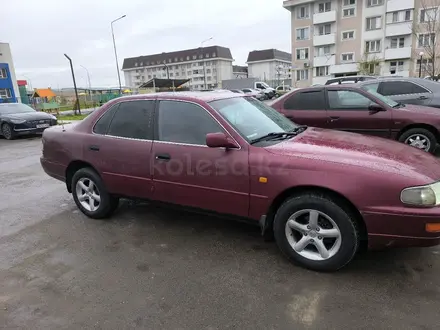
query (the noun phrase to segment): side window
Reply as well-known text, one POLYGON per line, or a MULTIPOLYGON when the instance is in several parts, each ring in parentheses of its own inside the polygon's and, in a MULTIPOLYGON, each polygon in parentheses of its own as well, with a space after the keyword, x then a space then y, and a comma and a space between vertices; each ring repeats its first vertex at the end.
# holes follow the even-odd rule
POLYGON ((409 94, 413 94, 413 84, 409 82, 399 81, 389 81, 387 82, 382 82, 382 86, 381 87, 382 89, 381 94, 387 96, 398 95, 409 94))
POLYGON ((101 134, 103 135, 107 134, 108 129, 114 115, 119 106, 119 104, 115 104, 117 105, 114 105, 104 113, 96 123, 94 127, 93 128, 93 132, 97 134, 101 134))
POLYGON ((257 85, 256 83, 256 88, 263 89, 264 89, 262 85, 258 83, 257 85))
POLYGON ((361 87, 363 90, 376 92, 378 91, 379 83, 378 81, 377 83, 373 83, 365 85, 361 87))
POLYGON ((413 93, 429 93, 429 91, 424 88, 423 87, 416 84, 412 83, 413 87, 413 93))
POLYGON ((152 116, 153 114, 155 101, 151 100, 140 100, 138 101, 129 101, 120 103, 119 107, 116 112, 111 123, 108 131, 108 135, 129 138, 151 140, 152 138, 152 116))
POLYGON ((368 98, 361 94, 355 91, 343 90, 329 90, 328 93, 329 104, 329 108, 335 110, 367 110, 372 101, 368 98))
POLYGON ((289 110, 326 110, 325 97, 324 90, 319 90, 317 91, 313 91, 299 92, 294 94, 287 99, 284 104, 284 109, 289 110))
POLYGON ((176 101, 160 101, 158 119, 158 140, 163 141, 199 145, 206 145, 206 135, 209 133, 223 132, 223 130, 220 126, 205 109, 198 105, 186 102, 176 101))

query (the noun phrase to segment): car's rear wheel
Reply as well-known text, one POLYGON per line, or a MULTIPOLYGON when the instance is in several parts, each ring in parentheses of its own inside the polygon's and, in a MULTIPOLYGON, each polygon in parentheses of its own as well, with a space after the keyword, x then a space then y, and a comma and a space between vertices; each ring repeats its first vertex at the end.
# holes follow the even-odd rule
POLYGON ((119 204, 119 199, 116 197, 109 194, 105 187, 101 178, 92 168, 81 168, 73 175, 72 182, 72 192, 74 200, 79 209, 90 218, 99 219, 110 217, 117 208, 119 204))
POLYGON ((360 233, 354 217, 334 200, 327 196, 313 192, 293 197, 284 202, 278 210, 275 216, 274 227, 274 234, 277 244, 283 253, 292 261, 306 268, 319 271, 335 271, 343 267, 351 261, 358 249, 360 241, 360 233))
POLYGON ((2 130, 2 134, 7 140, 11 140, 14 139, 14 133, 12 128, 10 124, 4 123, 1 128, 2 130))
POLYGON ((403 133, 399 138, 399 141, 427 152, 433 153, 435 150, 437 144, 437 140, 434 134, 430 131, 424 128, 412 128, 403 133))

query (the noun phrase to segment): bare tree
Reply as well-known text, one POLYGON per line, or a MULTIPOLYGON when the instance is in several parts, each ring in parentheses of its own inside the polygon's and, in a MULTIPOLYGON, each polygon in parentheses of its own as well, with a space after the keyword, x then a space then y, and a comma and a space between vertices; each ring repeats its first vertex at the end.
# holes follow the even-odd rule
POLYGON ((358 72, 362 75, 377 75, 380 73, 380 69, 381 61, 378 57, 373 54, 369 54, 366 49, 363 55, 359 60, 357 63, 358 72))
POLYGON ((419 10, 414 17, 412 25, 412 32, 415 37, 417 50, 415 55, 413 56, 419 60, 423 57, 423 61, 420 64, 424 70, 423 71, 428 73, 433 79, 440 73, 440 0, 420 0, 420 6, 419 10), (423 56, 419 56, 421 52, 423 52, 423 56), (424 61, 427 65, 423 66, 424 61))

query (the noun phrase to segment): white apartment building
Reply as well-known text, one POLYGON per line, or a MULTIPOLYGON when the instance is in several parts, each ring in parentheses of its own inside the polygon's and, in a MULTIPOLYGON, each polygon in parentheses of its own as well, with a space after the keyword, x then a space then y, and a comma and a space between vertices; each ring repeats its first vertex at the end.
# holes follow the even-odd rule
MULTIPOLYGON (((412 76, 418 75, 420 54, 433 39, 432 35, 420 27, 425 25, 428 5, 436 10, 440 7, 440 0, 285 0, 283 6, 291 12, 292 30, 292 58, 293 66, 297 69, 293 73, 293 85, 300 87, 315 84, 324 84, 329 78, 350 75, 362 74, 412 76), (425 33, 414 33, 419 31, 425 33)), ((423 65, 425 72, 428 65, 423 65)))
POLYGON ((272 81, 283 80, 291 78, 292 54, 275 49, 267 49, 265 50, 259 50, 251 51, 248 55, 247 63, 248 67, 248 77, 256 78, 262 81, 272 81))
POLYGON ((160 78, 167 79, 169 74, 169 79, 189 79, 189 87, 197 90, 220 87, 222 80, 232 79, 233 75, 232 70, 232 65, 233 59, 229 48, 217 46, 206 47, 151 55, 142 56, 124 59, 122 70, 124 72, 125 82, 127 86, 134 88, 138 87, 143 83, 155 78, 160 78))

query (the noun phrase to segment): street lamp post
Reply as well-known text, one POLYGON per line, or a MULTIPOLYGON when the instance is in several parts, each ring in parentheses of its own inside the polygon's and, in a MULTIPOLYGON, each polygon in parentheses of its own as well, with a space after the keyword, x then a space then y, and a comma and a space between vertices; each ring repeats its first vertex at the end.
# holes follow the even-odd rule
MULTIPOLYGON (((75 93, 76 97, 77 109, 80 116, 81 114, 80 105, 78 95, 76 83, 73 67, 72 61, 70 57, 66 54, 63 55, 69 60, 70 64, 71 70, 74 86, 75 93)), ((75 108, 74 112, 75 116, 77 114, 75 108)))
POLYGON ((120 75, 118 61, 116 46, 114 32, 113 27, 113 23, 127 16, 125 15, 122 16, 116 19, 111 22, 111 29, 113 41, 114 49, 116 64, 117 72, 118 76, 119 88, 119 93, 121 96, 122 92, 122 89, 120 75))
POLYGON ((89 91, 90 101, 92 101, 91 88, 91 83, 90 76, 89 72, 87 68, 81 65, 80 65, 86 72, 87 73, 88 85, 89 91))
MULTIPOLYGON (((206 82, 206 76, 205 63, 205 59, 203 58, 203 67, 204 83, 204 89, 207 89, 206 82)), ((203 46, 204 43, 213 39, 213 37, 211 37, 201 42, 200 49, 200 54, 201 52, 203 57, 203 46)))
POLYGON ((420 52, 419 55, 420 55, 420 59, 419 74, 419 78, 421 77, 422 71, 422 63, 424 52, 420 52))

